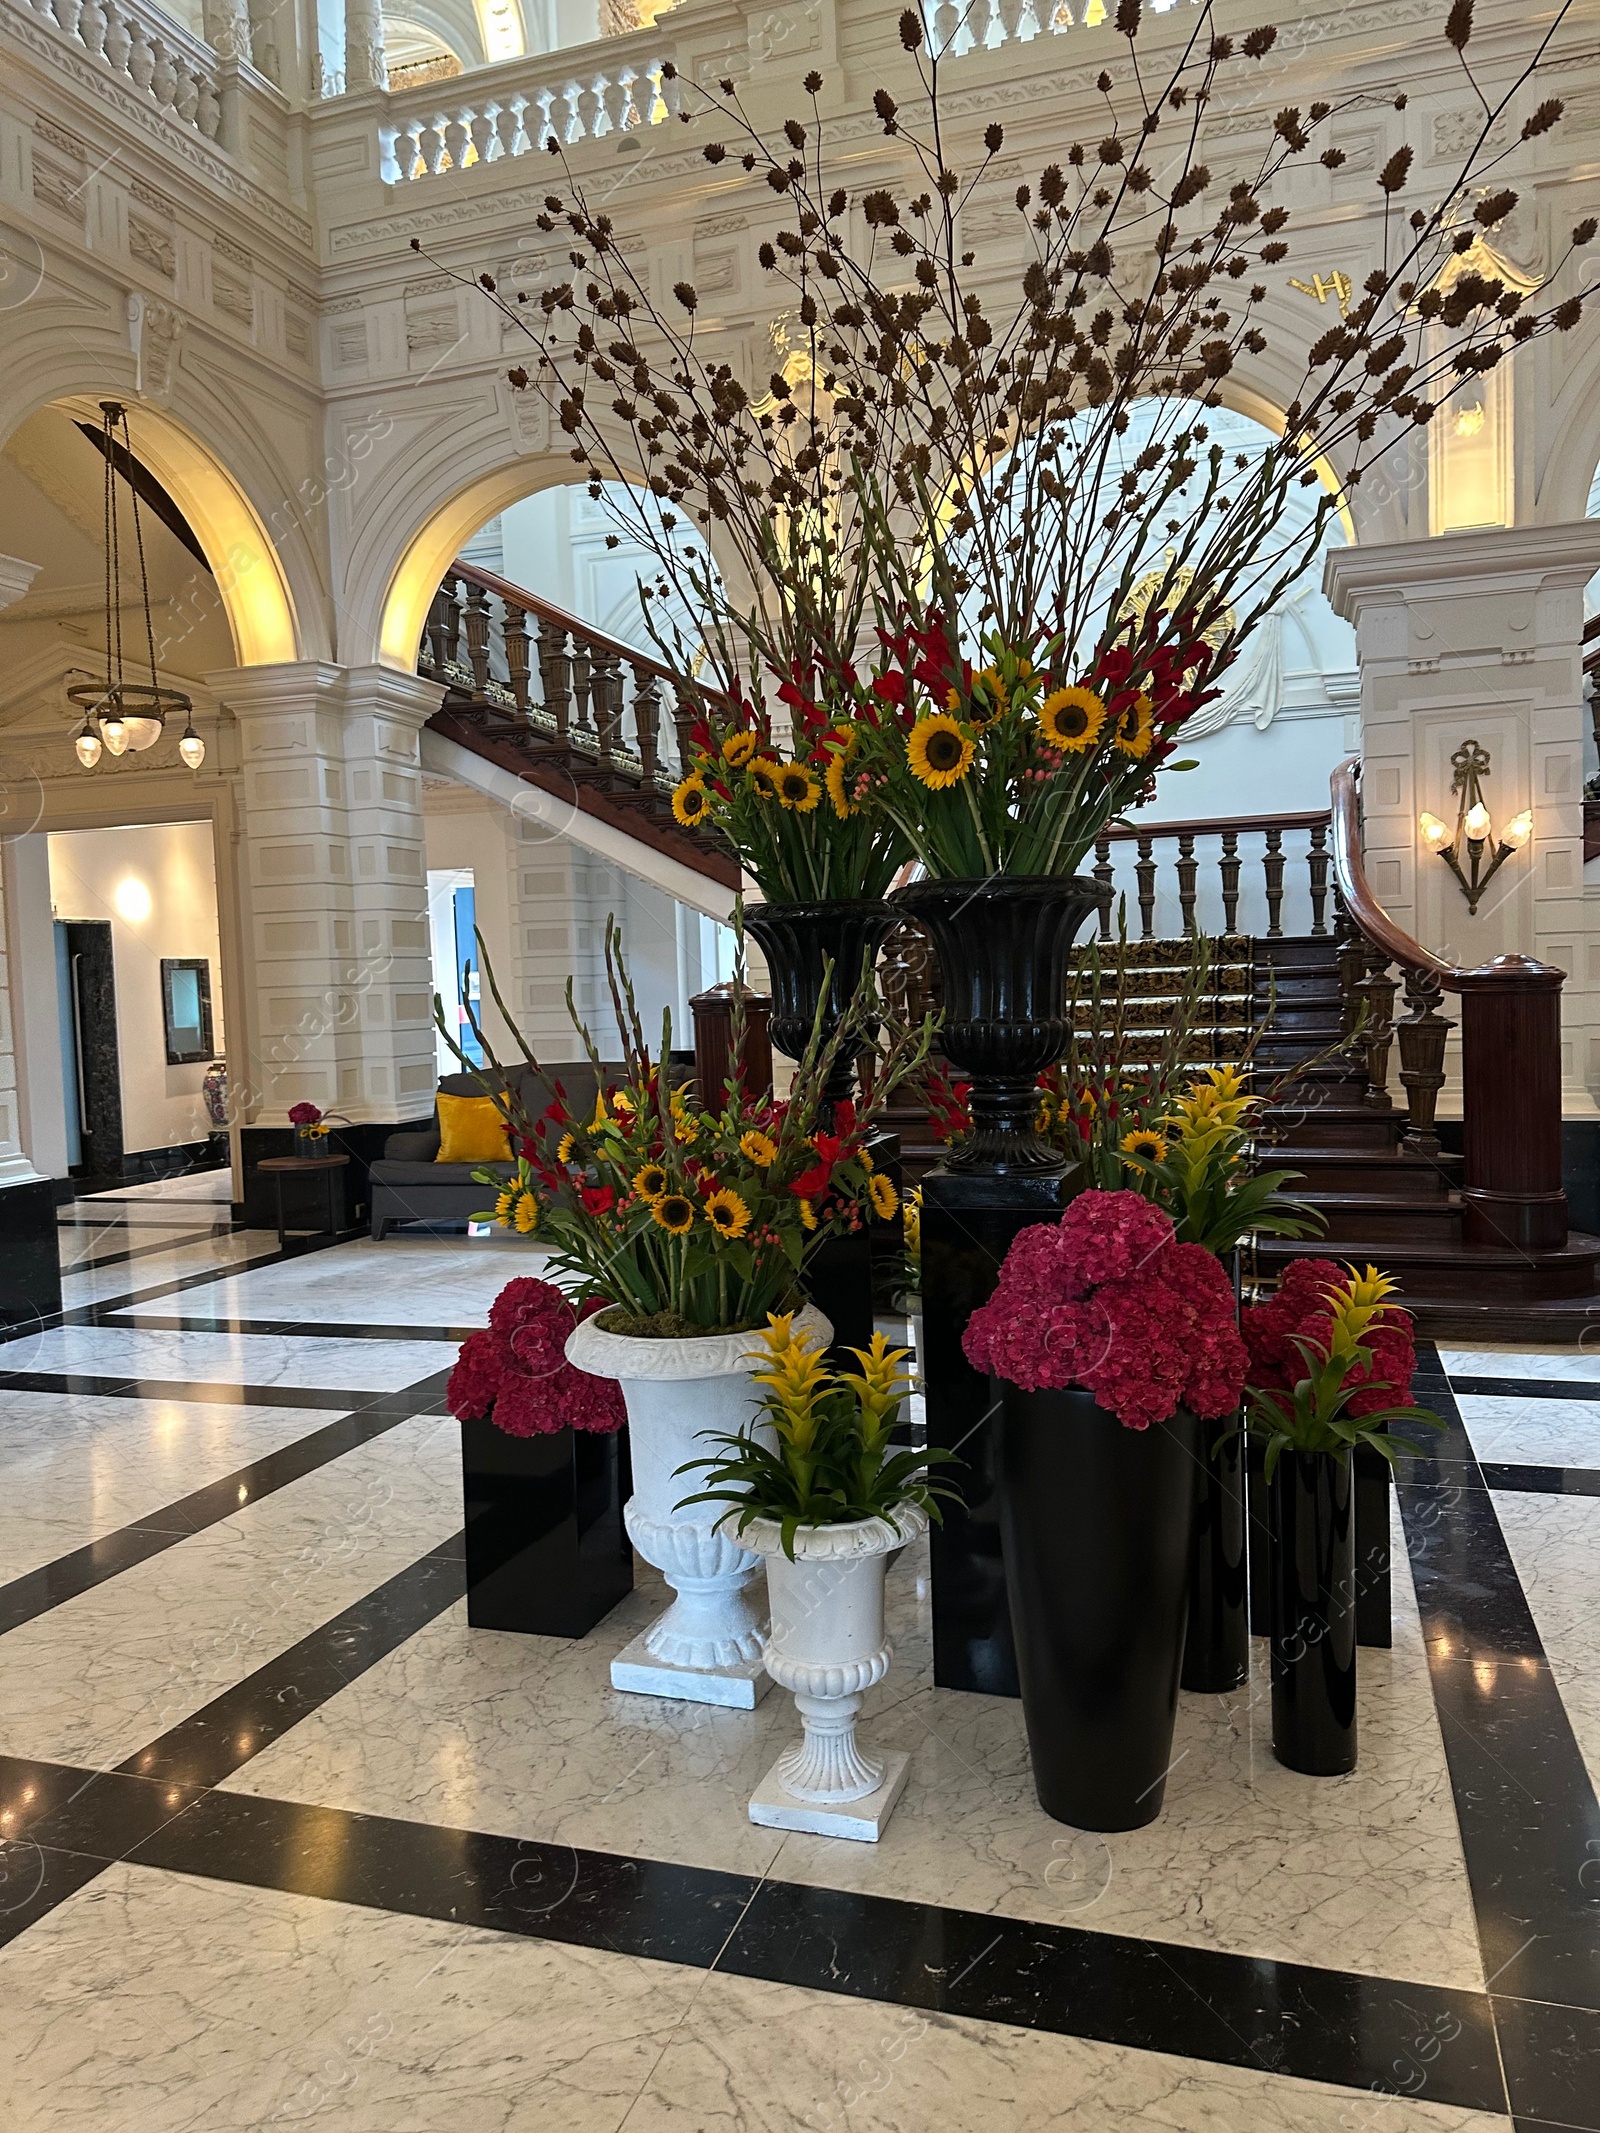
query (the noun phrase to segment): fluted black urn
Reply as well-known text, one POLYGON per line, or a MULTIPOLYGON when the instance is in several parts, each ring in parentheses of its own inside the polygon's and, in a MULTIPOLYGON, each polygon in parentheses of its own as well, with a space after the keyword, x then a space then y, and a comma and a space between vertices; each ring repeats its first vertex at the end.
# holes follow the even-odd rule
MULTIPOLYGON (((746 905, 743 924, 760 946, 769 969, 773 1007, 768 1029, 773 1047, 791 1059, 800 1060, 815 1024, 819 1002, 823 1003, 822 1036, 828 1041, 843 1024, 861 977, 864 959, 872 959, 898 917, 888 903, 862 900, 746 905)), ((829 1104, 854 1096, 856 1055, 876 1039, 878 1024, 871 1020, 858 1025, 837 1054, 824 1093, 829 1104)))
POLYGON ((972 1130, 944 1162, 948 1170, 989 1175, 1056 1174, 1066 1169, 1066 1158, 1042 1139, 1035 1126, 1038 1075, 1064 1057, 1071 1032, 1067 1011, 1073 942, 1084 923, 1099 907, 1098 885, 1086 877, 1000 876, 916 882, 893 893, 894 907, 929 933, 939 960, 945 1003, 939 1046, 960 1078, 970 1083, 972 1130))

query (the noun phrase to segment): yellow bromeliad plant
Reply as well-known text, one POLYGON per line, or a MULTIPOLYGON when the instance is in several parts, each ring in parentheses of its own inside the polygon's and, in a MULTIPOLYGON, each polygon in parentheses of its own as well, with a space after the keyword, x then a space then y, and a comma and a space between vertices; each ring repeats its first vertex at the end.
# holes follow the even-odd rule
POLYGON ((705 1488, 680 1503, 725 1502, 740 1511, 734 1530, 741 1535, 755 1518, 779 1523, 783 1550, 793 1560, 795 1532, 802 1527, 845 1524, 877 1516, 900 1529, 896 1513, 913 1506, 938 1519, 940 1497, 954 1497, 954 1489, 930 1478, 930 1468, 955 1456, 943 1450, 894 1449, 892 1436, 912 1380, 902 1367, 909 1351, 890 1348, 883 1333, 874 1333, 868 1350, 850 1349, 860 1368, 852 1372, 827 1372, 819 1343, 796 1331, 791 1314, 774 1314, 760 1338, 753 1381, 765 1390, 760 1420, 770 1425, 775 1443, 763 1442, 758 1423, 712 1439, 721 1456, 678 1469, 681 1474, 704 1473, 705 1488))
MULTIPOLYGON (((826 1236, 860 1226, 894 1188, 874 1172, 864 1144, 877 1108, 925 1056, 931 1033, 889 1024, 870 1103, 859 1108, 834 1106, 831 1131, 822 1128, 822 1094, 838 1045, 814 1029, 786 1100, 749 1090, 735 1071, 718 1100, 704 1101, 661 1071, 672 1046, 670 1016, 665 1016, 659 1052, 647 1048, 614 922, 607 922, 605 954, 614 1010, 623 1041, 623 1077, 602 1089, 589 1116, 574 1113, 559 1087, 542 1115, 527 1116, 518 1094, 519 1077, 507 1074, 473 1017, 487 1065, 478 1071, 485 1087, 508 1092, 515 1157, 512 1177, 475 1173, 498 1192, 490 1218, 541 1245, 579 1299, 602 1297, 612 1308, 606 1330, 648 1338, 751 1329, 804 1303, 803 1271, 826 1236)), ((732 1057, 743 1055, 742 992, 736 983, 732 1057)), ((573 1018, 597 1069, 600 1054, 574 1010, 573 1018)), ((486 956, 481 964, 496 1005, 506 1014, 486 956)))
POLYGON ((1140 1190, 1173 1217, 1178 1241, 1197 1244, 1218 1255, 1230 1252, 1250 1233, 1299 1238, 1317 1233, 1322 1219, 1314 1208, 1286 1197, 1282 1189, 1300 1174, 1286 1170, 1256 1170, 1252 1162, 1254 1139, 1264 1099, 1247 1093, 1237 1067, 1226 1065, 1208 1069, 1188 1086, 1156 1125, 1127 1133, 1119 1149, 1140 1190))

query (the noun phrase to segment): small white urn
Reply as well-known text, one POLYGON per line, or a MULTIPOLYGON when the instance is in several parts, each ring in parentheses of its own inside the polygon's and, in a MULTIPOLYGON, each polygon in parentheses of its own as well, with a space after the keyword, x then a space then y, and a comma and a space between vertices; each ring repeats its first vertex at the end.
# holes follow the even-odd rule
MULTIPOLYGON (((617 1690, 750 1709, 772 1685, 761 1660, 765 1616, 760 1557, 720 1529, 727 1506, 717 1503, 677 1506, 704 1486, 704 1475, 677 1471, 691 1462, 720 1457, 716 1437, 735 1434, 759 1416, 762 1390, 751 1379, 761 1344, 756 1332, 716 1333, 685 1339, 647 1339, 607 1333, 592 1318, 578 1324, 566 1343, 567 1359, 579 1369, 620 1381, 628 1412, 633 1492, 623 1511, 626 1529, 637 1552, 661 1573, 676 1594, 672 1606, 613 1659, 610 1679, 617 1690)), ((795 1318, 795 1329, 822 1346, 831 1339, 831 1325, 810 1305, 795 1318)))
POLYGON ((799 1528, 793 1536, 794 1560, 784 1554, 778 1522, 756 1519, 743 1531, 744 1544, 766 1558, 771 1620, 764 1658, 769 1676, 792 1693, 804 1729, 802 1742, 781 1755, 750 1800, 750 1819, 765 1826, 876 1842, 904 1787, 909 1757, 897 1750, 871 1758, 856 1743, 856 1722, 865 1691, 885 1678, 894 1654, 885 1632, 885 1578, 890 1557, 927 1530, 927 1514, 913 1505, 897 1507, 895 1524, 883 1518, 799 1528))

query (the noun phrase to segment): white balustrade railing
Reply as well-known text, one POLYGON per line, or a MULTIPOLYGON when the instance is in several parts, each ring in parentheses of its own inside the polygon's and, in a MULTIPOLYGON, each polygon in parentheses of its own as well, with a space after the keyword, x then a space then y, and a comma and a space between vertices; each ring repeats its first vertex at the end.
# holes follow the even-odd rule
POLYGON ((217 140, 221 123, 216 56, 209 47, 145 0, 32 0, 32 10, 177 124, 194 130, 209 141, 217 140))
POLYGON ((649 128, 673 118, 679 109, 680 83, 665 71, 672 54, 655 31, 530 58, 390 95, 388 114, 379 127, 381 177, 388 184, 406 183, 541 150, 552 137, 567 145, 649 128))
MULTIPOLYGON (((930 13, 930 42, 940 56, 955 58, 974 51, 1026 43, 1040 37, 1097 28, 1113 18, 1116 0, 940 0, 930 13)), ((1152 0, 1151 12, 1163 14, 1186 0, 1152 0)))

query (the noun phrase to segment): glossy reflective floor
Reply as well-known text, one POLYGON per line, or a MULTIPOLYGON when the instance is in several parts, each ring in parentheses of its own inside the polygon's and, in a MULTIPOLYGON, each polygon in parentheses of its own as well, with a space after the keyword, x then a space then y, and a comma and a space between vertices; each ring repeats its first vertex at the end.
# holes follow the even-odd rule
POLYGON ((235 1230, 219 1172, 63 1208, 64 1320, 0 1344, 0 2126, 8 2133, 196 2133, 305 2123, 349 2133, 476 2127, 607 2133, 1164 2127, 1186 2133, 1600 2126, 1600 1352, 1429 1351, 1419 1392, 1450 1428, 1398 1484, 1393 1649, 1361 1651, 1360 1767, 1344 1780, 1299 1778, 1272 1759, 1264 1655, 1233 1697, 1184 1697, 1163 1819, 1127 1836, 1073 1832, 1037 1809, 1018 1705, 933 1684, 925 1559, 908 1551, 889 1579, 897 1664, 867 1704, 864 1737, 911 1756, 910 1784, 881 1844, 849 1844, 755 1828, 747 1798, 796 1725, 781 1693, 747 1714, 614 1694, 608 1661, 660 1604, 650 1574, 592 1636, 571 1644, 466 1627, 458 1438, 440 1397, 455 1345, 509 1277, 539 1264, 524 1243, 401 1235, 279 1254, 273 1234, 235 1230))

